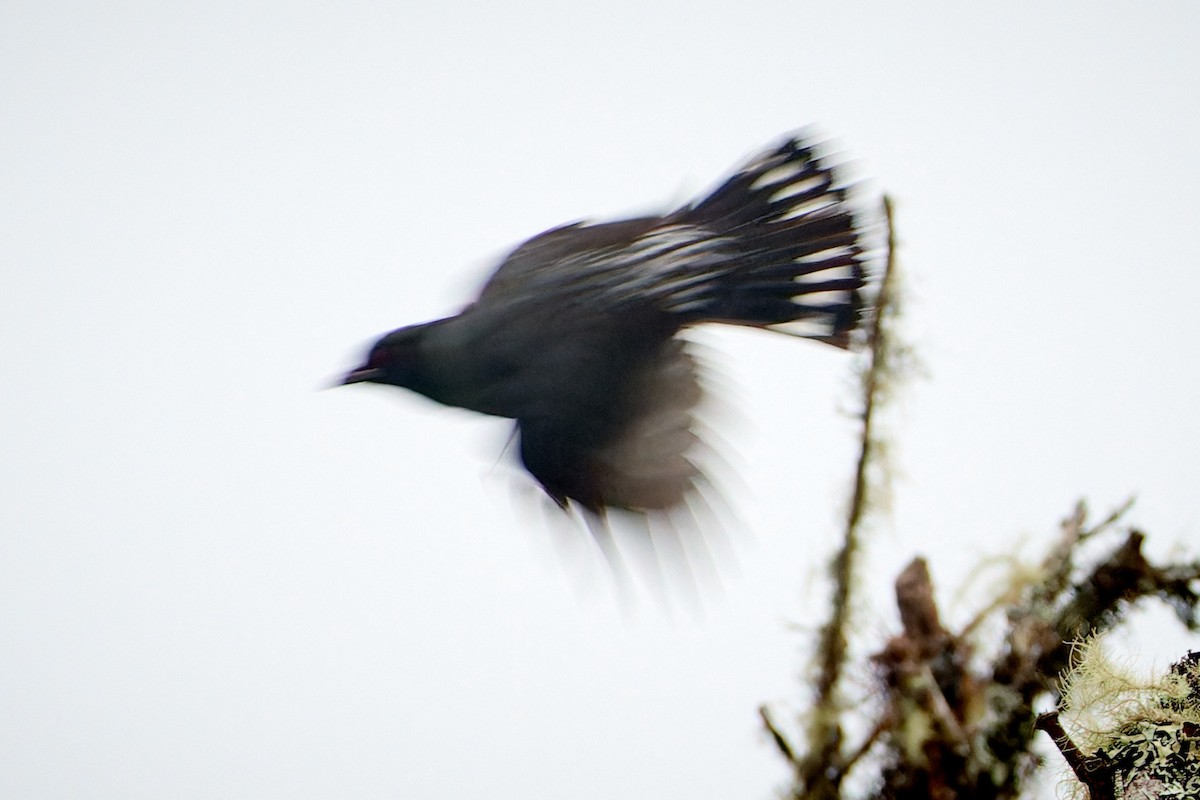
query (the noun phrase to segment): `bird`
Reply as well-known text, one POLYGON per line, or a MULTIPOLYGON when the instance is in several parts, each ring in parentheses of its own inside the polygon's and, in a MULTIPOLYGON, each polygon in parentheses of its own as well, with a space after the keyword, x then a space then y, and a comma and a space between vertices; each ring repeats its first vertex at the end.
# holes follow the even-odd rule
POLYGON ((364 362, 344 376, 342 384, 375 383, 405 388, 442 404, 513 420, 521 464, 558 506, 602 516, 612 509, 647 514, 680 508, 705 480, 694 453, 700 444, 694 412, 703 396, 699 364, 681 333, 705 324, 737 325, 782 332, 845 348, 867 314, 866 226, 851 200, 852 190, 812 137, 794 133, 744 161, 715 189, 667 213, 603 222, 578 221, 552 228, 525 241, 500 262, 472 301, 459 314, 390 331, 373 343, 364 362))

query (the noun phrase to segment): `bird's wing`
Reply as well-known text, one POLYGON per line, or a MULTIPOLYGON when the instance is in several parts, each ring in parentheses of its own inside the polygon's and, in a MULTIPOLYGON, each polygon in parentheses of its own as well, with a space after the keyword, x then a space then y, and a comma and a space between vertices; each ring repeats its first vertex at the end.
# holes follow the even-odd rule
POLYGON ((596 254, 615 248, 627 247, 662 223, 662 217, 642 217, 625 220, 596 224, 577 222, 557 227, 537 235, 517 247, 500 265, 487 281, 481 291, 478 302, 485 302, 494 297, 529 291, 540 285, 559 283, 563 268, 569 269, 573 263, 585 261, 596 254))
POLYGON ((563 302, 603 306, 612 310, 652 307, 675 320, 676 327, 709 323, 733 324, 780 330, 846 347, 850 331, 861 322, 865 282, 864 241, 870 226, 854 211, 850 189, 838 176, 838 169, 802 140, 793 137, 749 160, 720 186, 697 201, 664 216, 638 218, 602 224, 575 223, 542 233, 517 248, 497 269, 482 291, 476 305, 563 302))
MULTIPOLYGON (((544 395, 546 406, 519 419, 521 460, 552 498, 565 507, 571 500, 594 512, 613 507, 641 511, 670 509, 681 504, 700 479, 700 472, 688 457, 698 440, 693 430, 693 412, 702 395, 695 362, 681 340, 655 337, 652 346, 623 350, 621 358, 594 369, 586 356, 571 365, 576 374, 560 374, 558 386, 570 387, 544 395)), ((588 353, 607 352, 630 345, 610 342, 588 353)))

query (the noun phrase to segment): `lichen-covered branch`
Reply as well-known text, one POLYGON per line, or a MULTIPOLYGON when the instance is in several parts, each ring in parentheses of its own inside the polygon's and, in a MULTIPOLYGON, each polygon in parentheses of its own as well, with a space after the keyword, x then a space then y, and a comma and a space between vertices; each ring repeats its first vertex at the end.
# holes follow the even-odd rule
MULTIPOLYGON (((938 564, 915 558, 897 577, 894 594, 902 626, 871 658, 873 686, 848 700, 849 643, 855 628, 851 618, 864 519, 878 502, 881 449, 875 421, 881 402, 898 375, 913 369, 912 357, 891 334, 896 316, 894 246, 890 203, 885 202, 888 222, 888 257, 866 342, 870 356, 862 375, 861 444, 843 538, 830 568, 833 587, 829 615, 818 636, 803 747, 791 743, 764 706, 759 710, 763 726, 794 773, 792 800, 840 800, 851 796, 884 800, 1017 800, 1028 792, 1042 762, 1034 746, 1042 730, 1050 734, 1096 800, 1109 800, 1112 791, 1184 788, 1175 797, 1200 797, 1200 700, 1185 713, 1154 706, 1152 713, 1113 727, 1106 738, 1083 741, 1054 714, 1038 716, 1034 709, 1057 703, 1075 678, 1066 680, 1080 642, 1097 637, 1123 621, 1133 606, 1153 599, 1169 605, 1188 629, 1198 629, 1200 562, 1154 564, 1143 555, 1144 534, 1123 524, 1132 500, 1090 525, 1086 505, 1078 503, 1038 566, 1021 571, 981 614, 958 630, 948 629, 936 603, 933 578, 938 564), (854 771, 858 784, 872 787, 852 794, 845 779, 854 771), (869 731, 852 741, 853 731, 869 731), (1146 754, 1166 754, 1157 761, 1146 754)), ((1200 671, 1189 673, 1200 688, 1200 671)))
MULTIPOLYGON (((895 242, 890 198, 883 199, 887 230, 887 258, 874 303, 874 313, 867 334, 868 363, 861 376, 860 449, 841 547, 833 559, 830 569, 833 585, 829 619, 820 630, 813 687, 815 696, 807 727, 807 748, 803 756, 794 760, 798 790, 813 800, 838 797, 840 783, 847 766, 842 750, 844 733, 841 724, 843 705, 839 695, 839 685, 846 662, 850 623, 851 595, 861 542, 861 526, 871 501, 872 475, 878 448, 875 430, 875 412, 895 373, 897 352, 893 346, 890 326, 895 317, 895 242)), ((784 741, 780 749, 792 750, 784 741)))
MULTIPOLYGON (((1063 676, 1079 651, 1075 643, 1116 626, 1135 604, 1154 599, 1171 604, 1190 627, 1196 626, 1200 564, 1154 565, 1142 554, 1143 533, 1119 527, 1119 514, 1090 529, 1083 504, 1063 524, 1063 533, 1039 571, 1027 573, 1004 612, 1005 623, 999 648, 982 641, 975 623, 958 632, 945 628, 937 607, 930 568, 922 558, 914 559, 896 579, 895 596, 902 628, 873 658, 882 706, 872 739, 879 772, 877 787, 869 797, 888 800, 1018 800, 1031 786, 1030 779, 1042 762, 1033 745, 1039 729, 1050 733, 1077 772, 1092 782, 1092 800, 1109 800, 1111 787, 1179 779, 1183 786, 1200 786, 1194 755, 1200 752, 1188 737, 1200 732, 1200 700, 1193 711, 1168 713, 1160 704, 1133 724, 1127 721, 1106 741, 1105 750, 1078 748, 1053 715, 1038 716, 1033 708, 1044 701, 1057 701, 1064 691, 1063 676), (1154 743, 1175 753, 1157 772, 1147 773, 1145 754, 1154 743), (1081 565, 1083 544, 1094 539, 1096 544, 1117 540, 1089 565, 1081 565), (1139 757, 1130 755, 1133 746, 1142 747, 1139 757), (1172 772, 1174 763, 1189 765, 1172 772)), ((837 795, 815 794, 800 785, 792 792, 795 798, 843 797, 839 781, 837 795)), ((1200 672, 1188 672, 1200 687, 1200 672)))
POLYGON ((1173 665, 1168 675, 1146 681, 1117 666, 1104 655, 1099 639, 1092 639, 1077 648, 1075 662, 1067 677, 1060 709, 1040 715, 1037 727, 1049 733, 1079 782, 1077 796, 1085 793, 1089 800, 1118 800, 1122 798, 1172 799, 1200 797, 1200 652, 1193 652, 1173 665), (1059 719, 1067 719, 1074 733, 1069 733, 1059 719))
POLYGON ((896 725, 891 733, 880 798, 969 798, 1007 800, 1020 797, 1040 759, 1032 748, 1038 719, 1033 707, 1044 698, 1057 699, 1062 690, 1061 677, 1070 664, 1075 642, 1115 626, 1133 604, 1152 598, 1167 600, 1194 626, 1198 599, 1191 586, 1200 578, 1200 569, 1183 565, 1159 567, 1148 562, 1140 551, 1144 536, 1136 531, 1116 532, 1117 516, 1090 530, 1086 526, 1086 510, 1081 504, 1063 526, 1063 536, 1037 578, 1029 581, 1016 603, 1007 608, 1003 644, 990 662, 972 666, 978 643, 962 635, 944 631, 936 620, 931 587, 924 563, 918 560, 897 580, 897 601, 905 627, 876 657, 896 725), (1123 537, 1089 569, 1077 566, 1082 542, 1102 533, 1123 537))

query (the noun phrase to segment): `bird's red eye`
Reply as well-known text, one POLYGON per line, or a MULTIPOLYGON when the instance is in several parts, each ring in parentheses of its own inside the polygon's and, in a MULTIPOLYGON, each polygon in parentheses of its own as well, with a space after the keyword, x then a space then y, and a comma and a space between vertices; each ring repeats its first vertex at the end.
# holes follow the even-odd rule
POLYGON ((382 368, 389 360, 387 352, 384 348, 374 348, 368 356, 368 367, 375 368, 382 368))

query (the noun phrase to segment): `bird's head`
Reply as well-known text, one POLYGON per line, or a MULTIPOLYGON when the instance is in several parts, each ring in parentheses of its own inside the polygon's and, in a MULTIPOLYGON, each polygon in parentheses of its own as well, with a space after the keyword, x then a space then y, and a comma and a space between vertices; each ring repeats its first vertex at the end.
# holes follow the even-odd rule
POLYGON ((365 363, 348 373, 342 380, 342 385, 365 382, 388 384, 405 388, 417 389, 421 381, 421 357, 420 350, 422 334, 427 325, 415 325, 393 331, 383 336, 372 346, 365 363))

